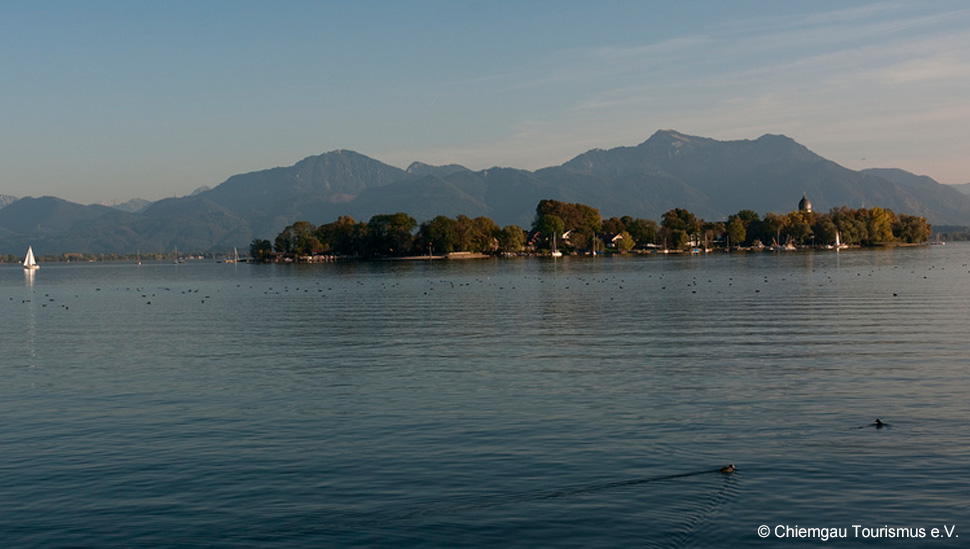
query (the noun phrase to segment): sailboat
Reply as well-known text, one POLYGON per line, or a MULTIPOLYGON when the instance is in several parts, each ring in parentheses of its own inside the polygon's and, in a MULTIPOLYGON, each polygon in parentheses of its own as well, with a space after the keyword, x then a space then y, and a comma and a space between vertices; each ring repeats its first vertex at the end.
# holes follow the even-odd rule
POLYGON ((848 246, 846 245, 841 243, 840 232, 838 231, 836 232, 835 245, 835 249, 839 250, 840 249, 844 249, 848 246))
POLYGON ((39 265, 36 263, 34 255, 31 246, 28 246, 28 248, 23 264, 24 269, 31 271, 34 270, 39 269, 39 265))
POLYGON ((239 257, 237 248, 234 247, 232 257, 230 257, 228 253, 225 258, 222 262, 225 263, 239 263, 239 257))
POLYGON ((553 257, 562 257, 563 253, 558 250, 556 239, 556 235, 554 233, 553 238, 553 245, 551 253, 552 258, 553 257))

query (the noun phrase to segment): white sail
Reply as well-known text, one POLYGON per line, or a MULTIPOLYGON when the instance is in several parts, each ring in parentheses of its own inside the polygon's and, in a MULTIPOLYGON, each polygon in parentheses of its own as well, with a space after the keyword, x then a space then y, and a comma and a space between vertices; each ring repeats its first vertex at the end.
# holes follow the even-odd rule
POLYGON ((39 265, 36 263, 32 249, 29 245, 25 258, 23 262, 23 268, 30 270, 39 269, 39 265))
POLYGON ((835 245, 834 245, 836 249, 843 249, 847 248, 847 245, 846 245, 841 242, 840 233, 838 230, 836 233, 835 245))

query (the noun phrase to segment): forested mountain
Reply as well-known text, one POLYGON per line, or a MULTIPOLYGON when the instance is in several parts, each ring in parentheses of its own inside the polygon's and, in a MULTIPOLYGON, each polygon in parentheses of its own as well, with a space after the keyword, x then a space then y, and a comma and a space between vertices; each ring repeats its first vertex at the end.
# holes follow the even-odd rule
POLYGON ((949 186, 899 170, 850 170, 819 156, 786 136, 766 135, 754 140, 722 141, 663 130, 637 146, 590 150, 559 166, 532 171, 499 167, 475 172, 459 165, 433 166, 415 161, 405 171, 352 151, 340 150, 309 157, 293 165, 232 176, 217 187, 184 197, 161 200, 134 214, 102 206, 82 206, 51 197, 22 199, 0 209, 0 251, 14 254, 31 242, 38 253, 168 251, 177 246, 180 250, 215 251, 247 246, 253 238, 269 238, 299 219, 324 224, 346 214, 363 221, 379 213, 406 212, 420 221, 439 215, 488 216, 500 225, 530 226, 539 200, 548 199, 587 204, 600 210, 604 217, 627 215, 655 220, 672 208, 684 208, 707 220, 723 220, 742 209, 780 213, 793 210, 804 193, 818 212, 845 205, 854 208, 880 206, 902 213, 924 216, 932 223, 970 226, 970 198, 949 186))

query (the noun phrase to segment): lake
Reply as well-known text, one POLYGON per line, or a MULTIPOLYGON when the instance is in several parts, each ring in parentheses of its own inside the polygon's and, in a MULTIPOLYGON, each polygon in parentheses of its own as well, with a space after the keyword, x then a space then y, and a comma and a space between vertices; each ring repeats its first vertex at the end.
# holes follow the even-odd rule
POLYGON ((905 248, 809 252, 287 265, 129 263, 46 264, 29 279, 18 265, 0 267, 3 384, 0 388, 0 536, 5 547, 106 546, 203 547, 537 547, 767 547, 829 543, 839 546, 964 546, 970 535, 970 325, 970 244, 905 248), (731 475, 717 470, 730 462, 737 466, 731 475))

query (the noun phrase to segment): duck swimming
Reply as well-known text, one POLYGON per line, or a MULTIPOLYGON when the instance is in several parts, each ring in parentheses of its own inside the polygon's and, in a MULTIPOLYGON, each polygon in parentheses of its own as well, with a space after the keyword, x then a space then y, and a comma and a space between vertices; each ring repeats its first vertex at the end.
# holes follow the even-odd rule
POLYGON ((719 469, 719 472, 725 474, 730 474, 735 472, 736 468, 734 464, 732 463, 719 469))

